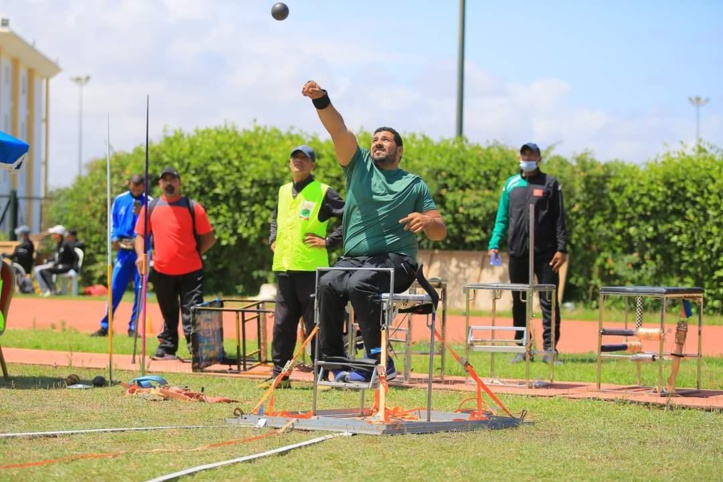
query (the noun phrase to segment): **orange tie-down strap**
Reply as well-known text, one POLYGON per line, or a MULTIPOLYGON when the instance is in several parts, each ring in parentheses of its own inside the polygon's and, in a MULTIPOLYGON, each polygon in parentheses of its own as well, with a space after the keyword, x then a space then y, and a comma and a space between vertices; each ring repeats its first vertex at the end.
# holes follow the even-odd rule
POLYGON ((151 400, 174 400, 190 402, 221 403, 236 403, 240 401, 224 397, 219 397, 209 396, 203 393, 193 392, 182 387, 168 386, 148 388, 142 388, 135 384, 129 385, 125 383, 120 384, 126 389, 125 396, 137 396, 151 400))
MULTIPOLYGON (((295 362, 319 330, 319 325, 316 325, 307 338, 303 342, 291 359, 284 368, 281 373, 278 374, 271 385, 262 396, 250 413, 258 416, 262 407, 266 400, 269 399, 269 407, 264 413, 271 416, 287 416, 280 414, 288 412, 274 412, 274 392, 279 384, 285 377, 289 377, 293 370, 295 362)), ((294 415, 295 418, 310 418, 312 414, 308 413, 308 416, 294 415)))
POLYGON ((368 419, 368 423, 387 423, 393 420, 419 420, 420 418, 421 412, 424 408, 405 409, 401 407, 393 407, 385 406, 385 413, 382 415, 379 414, 380 399, 380 390, 384 389, 385 395, 390 390, 385 376, 380 376, 379 385, 374 394, 374 402, 370 412, 370 418, 368 419))
POLYGON ((301 413, 295 413, 297 412, 292 413, 288 411, 280 411, 276 412, 264 412, 265 415, 271 416, 287 418, 294 419, 311 419, 313 415, 312 411, 301 413))
POLYGON ((168 448, 162 448, 146 450, 123 451, 104 453, 91 453, 70 455, 63 457, 30 462, 2 465, 0 465, 0 470, 35 467, 86 459, 109 458, 117 457, 128 454, 143 454, 165 452, 193 452, 222 447, 255 441, 269 437, 282 434, 292 425, 291 421, 289 424, 276 430, 268 432, 264 434, 242 439, 237 439, 226 441, 207 444, 193 448, 186 449, 178 448, 174 449, 168 448))
MULTIPOLYGON (((422 411, 427 409, 421 407, 406 409, 399 407, 385 407, 385 411, 384 415, 379 414, 380 406, 380 391, 382 387, 387 395, 389 387, 385 377, 380 377, 379 386, 375 392, 374 402, 370 412, 371 416, 367 423, 388 423, 396 421, 403 421, 420 420, 422 411)), ((452 419, 455 421, 488 420, 488 410, 482 398, 481 391, 478 386, 476 401, 477 401, 477 410, 471 411, 468 418, 464 419, 452 419)), ((455 413, 469 412, 462 408, 464 404, 471 400, 475 400, 475 398, 469 398, 462 401, 455 413)))
POLYGON ((439 332, 435 328, 435 335, 451 353, 457 362, 461 364, 469 375, 477 384, 477 394, 476 398, 477 404, 477 410, 471 415, 476 416, 482 416, 485 410, 481 391, 484 390, 487 394, 505 413, 511 417, 516 418, 505 406, 499 399, 479 377, 474 370, 470 363, 466 360, 463 362, 461 358, 442 337, 439 332))

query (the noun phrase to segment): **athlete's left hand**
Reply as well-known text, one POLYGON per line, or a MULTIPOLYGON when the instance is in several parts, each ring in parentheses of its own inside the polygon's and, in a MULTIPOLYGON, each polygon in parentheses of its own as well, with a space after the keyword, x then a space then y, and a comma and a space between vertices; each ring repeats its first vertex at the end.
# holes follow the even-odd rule
POLYGON ((558 272, 562 265, 564 265, 567 260, 567 254, 559 251, 555 253, 555 254, 549 264, 552 268, 553 272, 558 272))

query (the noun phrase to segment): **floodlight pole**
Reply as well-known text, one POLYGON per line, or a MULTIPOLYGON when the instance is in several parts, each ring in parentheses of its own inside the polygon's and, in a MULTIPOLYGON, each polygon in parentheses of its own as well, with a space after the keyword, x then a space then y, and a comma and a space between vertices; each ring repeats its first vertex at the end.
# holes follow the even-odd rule
POLYGON ((689 96, 689 102, 695 107, 696 111, 696 144, 700 142, 700 108, 708 103, 711 100, 708 98, 703 98, 699 96, 689 96))
POLYGON ((456 120, 456 137, 462 137, 463 133, 463 115, 464 93, 464 72, 465 50, 465 16, 466 4, 465 0, 460 0, 459 5, 459 28, 458 51, 457 89, 456 120))
POLYGON ((79 86, 79 116, 78 139, 78 176, 80 177, 82 174, 82 147, 83 103, 83 87, 88 83, 90 79, 89 74, 84 76, 79 76, 71 77, 71 80, 79 86))

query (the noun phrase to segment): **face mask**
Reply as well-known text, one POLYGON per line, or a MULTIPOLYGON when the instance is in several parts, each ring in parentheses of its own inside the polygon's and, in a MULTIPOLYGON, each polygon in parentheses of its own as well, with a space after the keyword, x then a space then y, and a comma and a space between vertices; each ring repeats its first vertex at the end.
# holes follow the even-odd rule
POLYGON ((536 170, 537 168, 537 162, 535 161, 522 161, 522 159, 519 163, 520 167, 521 170, 525 172, 532 172, 536 170))
POLYGON ((170 185, 166 185, 165 190, 164 188, 165 194, 169 195, 169 196, 174 194, 175 190, 174 186, 169 184, 170 185))

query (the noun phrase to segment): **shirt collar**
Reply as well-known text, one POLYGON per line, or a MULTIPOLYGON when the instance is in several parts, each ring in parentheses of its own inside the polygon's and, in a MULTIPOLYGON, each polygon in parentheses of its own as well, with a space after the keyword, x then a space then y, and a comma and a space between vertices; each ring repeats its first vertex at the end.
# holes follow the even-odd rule
POLYGON ((301 192, 305 187, 311 183, 314 179, 313 175, 309 175, 308 177, 301 181, 297 183, 293 183, 293 186, 296 191, 297 192, 301 192))

